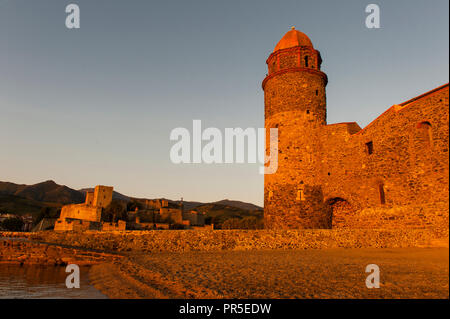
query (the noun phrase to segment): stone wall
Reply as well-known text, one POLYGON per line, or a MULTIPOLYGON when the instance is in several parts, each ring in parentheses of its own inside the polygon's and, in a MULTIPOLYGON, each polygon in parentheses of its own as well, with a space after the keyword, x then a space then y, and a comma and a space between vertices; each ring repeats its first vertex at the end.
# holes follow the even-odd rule
POLYGON ((101 217, 101 207, 91 206, 84 204, 74 204, 70 205, 66 205, 62 207, 61 212, 59 219, 62 220, 66 218, 78 219, 83 220, 89 221, 96 222, 100 221, 101 217))
POLYGON ((347 200, 355 209, 388 205, 428 204, 434 202, 448 202, 449 178, 448 140, 449 136, 448 96, 449 90, 447 85, 431 92, 411 102, 407 102, 399 106, 393 106, 362 130, 354 133, 342 129, 343 124, 326 126, 322 136, 323 152, 320 156, 323 160, 321 180, 325 200, 338 197, 347 200), (368 143, 371 143, 372 153, 368 153, 368 143), (380 197, 380 192, 384 192, 384 199, 380 197), (430 123, 429 127, 420 123, 430 123))
POLYGON ((54 228, 55 231, 82 231, 92 229, 100 229, 100 223, 98 222, 94 222, 86 220, 67 218, 60 219, 56 220, 54 228))
POLYGON ((113 195, 113 187, 109 186, 97 185, 94 190, 93 205, 97 207, 105 208, 111 203, 113 195))
POLYGON ((122 231, 126 229, 126 222, 122 220, 120 220, 116 223, 110 222, 102 222, 101 225, 101 230, 104 231, 122 231))
POLYGON ((341 200, 341 202, 336 203, 333 218, 333 228, 375 229, 383 229, 387 230, 394 229, 406 229, 410 228, 423 229, 432 229, 440 231, 444 231, 449 228, 449 210, 448 203, 444 202, 416 205, 400 205, 392 207, 385 207, 385 206, 365 208, 361 210, 357 211, 352 210, 351 207, 341 207, 349 204, 341 200))
POLYGON ((322 140, 324 152, 320 155, 323 159, 320 175, 324 202, 328 204, 328 214, 332 224, 347 227, 366 228, 375 227, 382 228, 405 227, 414 228, 437 227, 448 227, 449 175, 448 140, 449 136, 448 97, 448 85, 432 91, 418 98, 390 108, 363 130, 353 133, 345 128, 346 124, 326 126, 322 140), (338 215, 341 221, 333 223, 333 219, 338 215), (348 210, 342 211, 344 201, 348 210), (371 149, 369 154, 368 143, 371 149))
POLYGON ((316 212, 324 211, 323 196, 320 183, 318 168, 321 164, 321 158, 317 155, 322 152, 320 141, 321 128, 326 124, 326 102, 325 91, 326 79, 321 71, 311 70, 315 72, 294 71, 277 75, 266 81, 264 86, 265 98, 265 121, 266 133, 271 128, 278 128, 278 169, 276 173, 264 175, 264 186, 265 190, 264 203, 264 211, 265 227, 270 228, 326 228, 326 218, 316 212))
POLYGON ((182 224, 183 220, 182 213, 181 209, 177 208, 160 207, 160 215, 162 220, 170 219, 173 223, 182 224))
POLYGON ((437 231, 418 229, 397 229, 385 230, 363 229, 343 229, 336 230, 319 229, 315 230, 190 230, 148 231, 98 232, 91 231, 85 232, 45 232, 35 233, 32 237, 36 240, 63 245, 68 245, 110 251, 158 252, 165 251, 199 251, 232 250, 288 249, 358 248, 385 248, 433 246, 437 243, 448 246, 448 228, 437 231))
POLYGON ((121 257, 122 256, 77 249, 63 247, 41 243, 37 243, 18 240, 4 239, 0 239, 0 263, 36 264, 43 265, 65 265, 69 264, 86 265, 98 264, 106 261, 110 261, 121 257))

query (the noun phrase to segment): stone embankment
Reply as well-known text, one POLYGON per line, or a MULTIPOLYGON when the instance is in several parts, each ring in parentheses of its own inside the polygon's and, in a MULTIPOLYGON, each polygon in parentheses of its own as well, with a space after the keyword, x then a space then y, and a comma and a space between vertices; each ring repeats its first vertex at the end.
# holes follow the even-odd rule
POLYGON ((301 249, 352 248, 399 248, 422 247, 448 247, 449 230, 404 229, 392 230, 340 229, 338 230, 206 230, 134 231, 124 231, 102 232, 95 231, 77 232, 57 232, 47 231, 32 234, 30 238, 35 241, 113 252, 175 252, 198 251, 243 250, 301 249))
POLYGON ((122 258, 118 255, 96 252, 92 251, 39 243, 25 241, 12 239, 0 239, 0 263, 34 264, 41 265, 56 265, 54 266, 71 264, 84 265, 92 265, 107 262, 122 258))
POLYGON ((0 238, 28 238, 32 237, 35 233, 31 232, 14 232, 4 231, 0 231, 0 238))

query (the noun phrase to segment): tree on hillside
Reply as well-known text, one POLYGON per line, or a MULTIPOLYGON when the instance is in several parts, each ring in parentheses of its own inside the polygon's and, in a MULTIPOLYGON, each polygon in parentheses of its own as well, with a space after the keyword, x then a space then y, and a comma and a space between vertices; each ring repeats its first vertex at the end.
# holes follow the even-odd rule
POLYGON ((240 222, 241 229, 254 229, 252 230, 259 229, 263 229, 264 227, 263 220, 264 219, 260 218, 259 219, 253 216, 247 216, 249 217, 244 217, 240 222))
POLYGON ((16 217, 12 217, 14 218, 9 218, 0 223, 0 226, 4 229, 10 231, 22 231, 24 224, 24 223, 21 218, 16 217))
POLYGON ((211 216, 206 216, 204 220, 205 220, 205 225, 210 225, 212 224, 212 220, 213 220, 211 216))
POLYGON ((136 209, 140 210, 144 208, 144 205, 142 203, 135 200, 131 200, 131 201, 127 203, 127 211, 135 211, 136 209))
POLYGON ((239 229, 241 225, 241 220, 238 218, 229 218, 224 221, 221 226, 222 229, 239 229))
POLYGON ((102 218, 101 216, 102 221, 111 222, 116 222, 119 220, 127 220, 127 212, 126 205, 124 205, 122 201, 118 200, 112 200, 110 204, 105 208, 102 211, 102 218))
POLYGON ((37 225, 42 219, 47 218, 55 218, 59 217, 61 209, 53 209, 49 207, 42 207, 38 215, 37 214, 33 220, 33 225, 37 225))

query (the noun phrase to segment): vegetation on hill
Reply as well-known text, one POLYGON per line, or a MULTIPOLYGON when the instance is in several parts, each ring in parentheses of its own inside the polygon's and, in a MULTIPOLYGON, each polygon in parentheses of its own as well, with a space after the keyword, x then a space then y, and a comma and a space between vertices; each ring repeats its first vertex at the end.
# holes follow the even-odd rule
POLYGON ((212 203, 222 205, 234 207, 246 210, 253 211, 262 210, 263 208, 254 204, 240 201, 224 199, 224 200, 219 201, 212 203))
MULTIPOLYGON (((246 228, 245 223, 236 223, 236 220, 240 220, 246 218, 252 217, 251 221, 255 221, 255 228, 262 222, 263 216, 263 210, 248 210, 236 207, 221 204, 213 203, 198 206, 193 210, 200 212, 205 212, 205 222, 208 224, 214 224, 214 228, 222 228, 222 226, 226 221, 231 219, 235 219, 232 227, 234 228, 240 225, 240 228, 246 228)), ((230 225, 231 221, 224 225, 227 227, 231 227, 230 225)), ((246 220, 247 225, 251 220, 246 220)))
POLYGON ((42 208, 49 208, 55 210, 61 207, 61 204, 57 203, 42 202, 40 201, 32 200, 13 195, 0 194, 0 213, 9 213, 13 214, 20 215, 30 214, 34 216, 40 213, 42 208))
POLYGON ((119 200, 112 200, 110 204, 105 208, 102 211, 101 221, 112 222, 117 222, 118 220, 122 220, 126 221, 127 219, 127 206, 126 202, 119 200))
POLYGON ((5 221, 0 221, 0 229, 3 229, 9 231, 21 231, 24 224, 24 223, 20 218, 14 217, 13 218, 9 218, 4 220, 5 221))
POLYGON ((42 219, 47 218, 53 219, 59 217, 61 210, 62 209, 57 209, 50 207, 42 207, 39 213, 33 217, 33 224, 34 226, 38 224, 42 219))

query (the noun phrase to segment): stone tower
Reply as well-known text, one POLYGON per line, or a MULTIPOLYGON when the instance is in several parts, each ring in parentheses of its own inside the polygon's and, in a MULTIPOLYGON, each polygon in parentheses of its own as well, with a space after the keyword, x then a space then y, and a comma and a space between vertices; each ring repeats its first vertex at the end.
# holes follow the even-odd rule
POLYGON ((278 43, 266 62, 268 66, 268 74, 262 84, 265 101, 265 126, 267 131, 271 128, 278 128, 278 169, 275 174, 265 175, 264 208, 265 228, 328 228, 330 223, 329 218, 323 208, 323 196, 320 180, 320 174, 322 146, 320 142, 320 131, 326 124, 326 93, 327 75, 320 70, 322 61, 319 51, 315 50, 311 41, 306 35, 293 27, 278 43))

